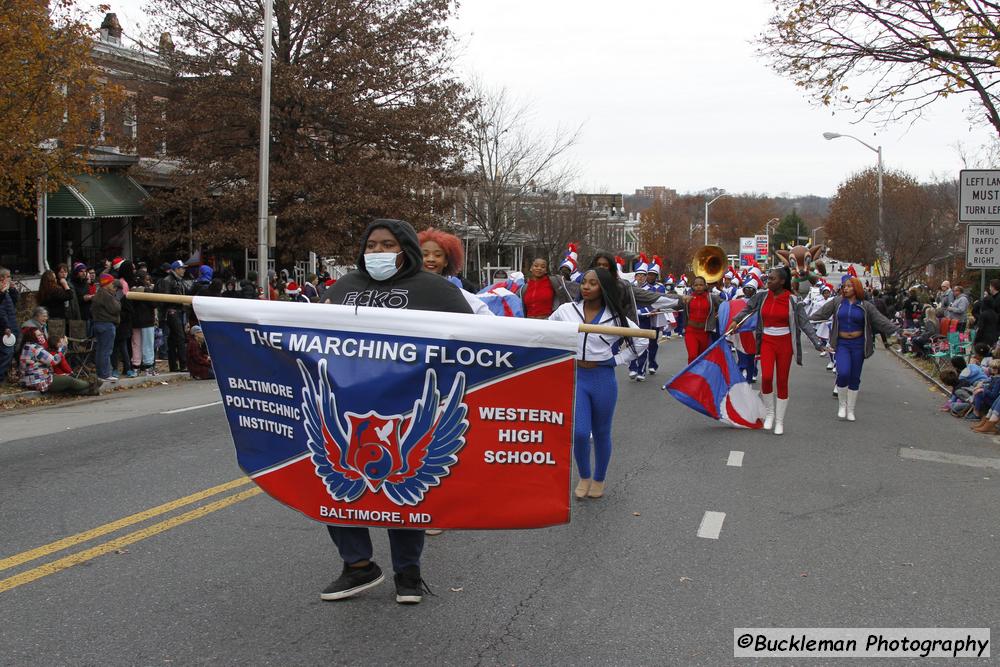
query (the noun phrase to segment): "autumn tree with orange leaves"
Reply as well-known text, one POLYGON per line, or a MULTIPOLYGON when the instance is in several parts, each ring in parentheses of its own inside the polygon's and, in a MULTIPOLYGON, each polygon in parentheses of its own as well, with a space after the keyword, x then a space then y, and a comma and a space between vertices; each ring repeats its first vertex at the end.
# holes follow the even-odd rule
MULTIPOLYGON (((687 271, 694 253, 704 244, 704 203, 708 197, 704 194, 679 195, 668 202, 656 199, 651 206, 641 213, 640 234, 640 246, 643 251, 663 257, 667 273, 679 274, 687 271)), ((710 208, 708 243, 721 246, 729 254, 739 254, 739 237, 751 236, 764 232, 766 222, 779 214, 779 207, 773 198, 752 194, 744 194, 718 199, 710 208)))
POLYGON ((4 0, 0 5, 0 179, 0 205, 28 213, 35 208, 40 186, 53 192, 62 183, 71 182, 74 174, 86 171, 86 152, 99 140, 101 107, 116 103, 121 90, 101 81, 91 59, 92 31, 78 14, 70 0, 54 0, 48 4, 37 0, 4 0))
POLYGON ((870 168, 852 176, 839 186, 825 225, 825 231, 834 256, 866 264, 880 260, 889 272, 887 280, 904 286, 919 276, 926 266, 951 258, 961 251, 958 247, 961 235, 957 220, 957 182, 921 184, 913 176, 901 171, 891 170, 884 172, 883 217, 879 225, 876 169, 870 168))

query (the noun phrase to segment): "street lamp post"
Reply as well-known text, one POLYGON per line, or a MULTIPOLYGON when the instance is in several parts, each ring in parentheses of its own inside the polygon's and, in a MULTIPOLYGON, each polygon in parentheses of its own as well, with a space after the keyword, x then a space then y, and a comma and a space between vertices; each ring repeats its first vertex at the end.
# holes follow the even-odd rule
POLYGON ((877 223, 878 225, 878 230, 881 230, 883 225, 883 155, 881 146, 874 147, 854 136, 830 132, 824 132, 823 137, 828 140, 844 137, 853 139, 867 148, 876 153, 878 157, 877 170, 877 176, 878 180, 877 187, 878 215, 877 223))
POLYGON ((779 222, 781 218, 775 217, 768 220, 765 224, 765 234, 767 235, 768 245, 768 253, 766 258, 768 262, 768 266, 770 267, 770 257, 773 252, 771 240, 771 233, 770 226, 774 223, 776 228, 778 222, 779 222))
POLYGON ((704 245, 708 245, 708 210, 711 204, 723 197, 731 196, 724 192, 710 201, 706 201, 705 205, 704 222, 704 245))
POLYGON ((269 296, 267 269, 268 255, 268 212, 269 166, 271 62, 273 21, 273 0, 264 0, 264 23, 262 65, 262 80, 260 114, 259 188, 258 197, 258 283, 263 292, 262 298, 266 300, 269 296))

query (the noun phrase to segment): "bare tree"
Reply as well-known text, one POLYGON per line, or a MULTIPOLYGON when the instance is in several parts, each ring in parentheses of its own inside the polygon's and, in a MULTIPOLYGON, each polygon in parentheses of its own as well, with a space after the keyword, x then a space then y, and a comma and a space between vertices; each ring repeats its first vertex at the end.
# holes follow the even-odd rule
MULTIPOLYGON (((518 220, 522 222, 520 228, 530 239, 529 245, 533 255, 546 258, 552 266, 561 260, 569 243, 584 241, 588 235, 588 212, 576 204, 571 195, 561 194, 556 191, 547 191, 538 196, 522 202, 519 206, 518 220)), ((525 255, 525 264, 535 258, 525 255)))
POLYGON ((990 125, 1000 134, 1000 116, 996 86, 1000 72, 1000 3, 983 0, 775 0, 776 13, 759 41, 761 54, 771 59, 773 68, 810 93, 817 103, 842 106, 860 113, 862 118, 872 116, 887 121, 918 117, 927 106, 948 96, 962 94, 973 97, 974 119, 990 125))
POLYGON ((472 171, 465 193, 464 212, 470 224, 477 228, 482 235, 488 255, 492 256, 517 233, 520 214, 533 194, 542 191, 556 191, 569 180, 571 169, 561 160, 578 139, 581 130, 567 131, 557 129, 548 135, 530 126, 531 114, 529 106, 515 104, 504 89, 491 91, 476 83, 472 95, 479 101, 472 115, 469 151, 467 162, 472 171))

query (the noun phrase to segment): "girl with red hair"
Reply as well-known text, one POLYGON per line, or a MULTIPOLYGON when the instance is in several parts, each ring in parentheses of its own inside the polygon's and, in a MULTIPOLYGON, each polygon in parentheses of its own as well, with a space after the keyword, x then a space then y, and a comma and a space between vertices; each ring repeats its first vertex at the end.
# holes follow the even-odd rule
POLYGON ((458 288, 469 304, 474 314, 485 315, 493 315, 485 303, 475 295, 465 290, 461 281, 456 275, 464 265, 464 250, 460 239, 454 235, 434 228, 429 228, 418 233, 418 238, 423 258, 423 267, 426 271, 440 275, 458 288))
POLYGON ((874 353, 874 330, 887 337, 896 333, 899 328, 879 312, 873 303, 864 299, 865 291, 858 277, 851 276, 844 279, 841 288, 841 294, 828 302, 813 314, 810 319, 814 321, 822 321, 832 318, 830 329, 830 344, 834 347, 838 394, 838 418, 855 421, 855 410, 864 360, 874 353))

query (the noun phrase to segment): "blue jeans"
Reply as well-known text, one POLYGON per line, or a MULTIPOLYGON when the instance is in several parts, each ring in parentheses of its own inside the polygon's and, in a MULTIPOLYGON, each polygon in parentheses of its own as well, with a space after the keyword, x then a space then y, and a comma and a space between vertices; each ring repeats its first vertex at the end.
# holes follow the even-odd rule
MULTIPOLYGON (((15 346, 9 347, 0 342, 0 383, 4 380, 9 369, 13 361, 16 348, 15 346)), ((16 332, 12 329, 12 333, 16 334, 16 332)), ((3 330, 0 330, 0 334, 2 334, 3 330)))
POLYGON ((99 378, 110 378, 112 373, 111 362, 110 360, 115 341, 116 326, 113 322, 95 321, 93 325, 96 342, 95 347, 95 361, 99 378))
POLYGON ((838 388, 847 388, 853 390, 859 390, 862 369, 864 361, 865 337, 863 335, 852 339, 838 338, 836 349, 835 362, 837 376, 836 383, 838 388))
POLYGON ((604 482, 612 453, 611 431, 618 390, 614 368, 609 366, 601 366, 594 368, 577 368, 576 400, 574 426, 574 455, 580 477, 584 479, 591 479, 591 452, 590 441, 593 434, 594 463, 593 480, 604 482))
MULTIPOLYGON (((328 526, 328 531, 342 558, 348 565, 372 559, 373 549, 369 529, 365 527, 328 526)), ((393 570, 398 573, 408 566, 419 566, 425 538, 424 530, 400 529, 388 529, 393 570)))
POLYGON ((146 368, 152 368, 155 364, 155 352, 154 348, 155 332, 155 327, 144 327, 140 329, 141 335, 141 365, 146 368))

